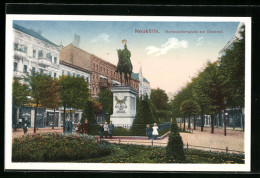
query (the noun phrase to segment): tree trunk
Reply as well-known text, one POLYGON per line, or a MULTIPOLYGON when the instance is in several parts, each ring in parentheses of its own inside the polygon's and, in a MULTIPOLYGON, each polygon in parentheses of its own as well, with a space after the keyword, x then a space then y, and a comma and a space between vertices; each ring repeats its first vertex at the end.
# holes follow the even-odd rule
POLYGON ((193 119, 194 123, 194 130, 196 130, 196 116, 194 114, 194 121, 193 119))
POLYGON ((34 123, 34 133, 36 133, 36 124, 37 126, 36 120, 37 114, 38 102, 37 103, 35 108, 35 112, 34 123))
POLYGON ((183 129, 185 132, 185 116, 183 117, 184 121, 184 129, 183 129))
POLYGON ((66 107, 64 107, 64 111, 63 120, 63 133, 65 133, 65 119, 66 111, 66 107))
POLYGON ((211 133, 214 133, 214 115, 211 115, 211 133))
POLYGON ((188 128, 190 131, 190 116, 189 114, 189 119, 188 128))
POLYGON ((204 112, 202 110, 201 117, 201 132, 203 132, 204 122, 204 112))
POLYGON ((55 116, 55 109, 54 107, 54 111, 53 120, 52 129, 54 129, 55 116))
POLYGON ((225 107, 224 110, 224 117, 223 115, 224 123, 224 136, 226 136, 226 122, 225 111, 225 107))

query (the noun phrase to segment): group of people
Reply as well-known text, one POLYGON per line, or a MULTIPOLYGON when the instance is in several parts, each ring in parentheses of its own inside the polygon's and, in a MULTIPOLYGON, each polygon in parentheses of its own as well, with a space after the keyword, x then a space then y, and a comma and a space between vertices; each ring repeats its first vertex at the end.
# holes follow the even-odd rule
POLYGON ((83 133, 86 134, 88 133, 89 124, 87 119, 86 118, 84 125, 83 123, 83 127, 80 122, 78 122, 76 130, 77 134, 81 134, 83 128, 83 133))
POLYGON ((146 134, 149 140, 150 139, 155 139, 156 140, 159 134, 158 131, 158 127, 156 123, 155 122, 153 128, 152 126, 152 131, 149 125, 146 126, 146 134))
POLYGON ((100 131, 99 129, 100 138, 103 138, 104 135, 106 139, 107 138, 109 134, 109 138, 111 139, 113 134, 114 128, 114 124, 112 122, 111 120, 109 125, 106 121, 104 125, 102 124, 100 124, 100 131))

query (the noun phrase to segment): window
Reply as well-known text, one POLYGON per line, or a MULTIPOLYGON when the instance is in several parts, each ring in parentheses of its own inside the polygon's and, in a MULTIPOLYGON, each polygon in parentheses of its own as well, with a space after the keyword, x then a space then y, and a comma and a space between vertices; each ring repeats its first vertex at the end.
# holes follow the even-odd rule
POLYGON ((43 69, 40 69, 40 74, 43 75, 43 69))
POLYGON ((33 50, 33 58, 37 57, 36 56, 36 50, 33 50))
POLYGON ((52 61, 52 57, 50 53, 47 53, 46 57, 51 63, 52 61))
POLYGON ((31 74, 32 76, 35 72, 35 67, 32 67, 31 74))
POLYGON ((49 76, 52 76, 52 72, 50 70, 49 72, 49 76))
POLYGON ((73 77, 75 77, 75 73, 73 73, 73 77))
POLYGON ((54 64, 57 64, 57 57, 54 57, 54 64))
POLYGON ((17 71, 17 64, 18 63, 14 62, 14 69, 12 70, 17 71))
POLYGON ((62 76, 64 76, 65 71, 63 69, 62 72, 62 76))
POLYGON ((89 78, 87 76, 86 78, 86 82, 89 82, 89 78))
POLYGON ((80 74, 77 74, 77 78, 81 77, 80 76, 80 74))
POLYGON ((70 76, 70 72, 68 70, 67 75, 70 76))
POLYGON ((43 50, 39 50, 38 54, 38 58, 43 58, 43 50))
POLYGON ((102 72, 102 67, 100 65, 100 72, 102 72))
POLYGON ((22 53, 27 53, 27 47, 26 46, 15 43, 14 44, 14 50, 24 52, 22 53))
POLYGON ((96 80, 98 81, 98 76, 96 76, 96 80))
POLYGON ((24 65, 24 67, 23 72, 26 73, 27 73, 27 65, 24 65))
POLYGON ((107 70, 107 75, 108 73, 108 68, 107 70))
POLYGON ((56 73, 54 73, 54 78, 56 78, 56 73))

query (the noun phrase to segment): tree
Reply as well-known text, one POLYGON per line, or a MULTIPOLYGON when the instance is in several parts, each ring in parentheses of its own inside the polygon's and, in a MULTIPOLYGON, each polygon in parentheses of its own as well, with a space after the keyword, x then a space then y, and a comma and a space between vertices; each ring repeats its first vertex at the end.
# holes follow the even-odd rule
MULTIPOLYGON (((19 117, 18 115, 19 111, 19 107, 29 103, 30 99, 29 101, 28 96, 30 95, 30 91, 28 85, 26 84, 21 84, 18 79, 15 78, 13 81, 12 88, 12 99, 13 107, 14 105, 17 109, 17 117, 19 117)), ((16 122, 13 120, 15 131, 16 129, 16 122)), ((19 118, 15 119, 18 120, 18 119, 19 118)))
MULTIPOLYGON (((97 130, 98 132, 98 127, 96 123, 97 123, 95 113, 95 108, 94 104, 95 105, 93 100, 91 99, 90 99, 86 101, 83 112, 82 117, 80 123, 81 121, 81 125, 84 125, 85 121, 85 119, 88 119, 89 126, 88 131, 89 134, 94 134, 97 130)), ((81 128, 83 129, 83 127, 81 128)), ((82 131, 83 134, 83 130, 82 131)))
POLYGON ((184 151, 182 138, 179 133, 178 129, 175 128, 178 128, 176 121, 174 120, 172 124, 173 126, 174 124, 173 131, 170 132, 168 143, 166 147, 166 162, 181 162, 185 161, 185 156, 184 151))
POLYGON ((60 88, 61 90, 58 79, 56 79, 50 78, 50 79, 45 81, 45 86, 49 86, 44 90, 43 89, 41 105, 48 108, 52 108, 54 111, 53 120, 52 129, 54 129, 55 118, 55 114, 56 108, 58 108, 60 104, 60 88))
POLYGON ((86 105, 86 103, 89 99, 90 95, 88 86, 89 84, 82 77, 78 78, 73 77, 69 76, 62 76, 59 81, 59 84, 61 88, 61 92, 60 94, 61 98, 61 102, 63 106, 64 110, 63 123, 63 130, 65 133, 65 122, 66 108, 84 109, 86 105))
POLYGON ((113 108, 113 95, 111 91, 107 89, 101 89, 101 90, 98 94, 98 100, 99 102, 102 106, 102 112, 107 114, 109 111, 112 106, 113 108))
POLYGON ((239 107, 244 107, 245 87, 245 26, 243 25, 240 29, 239 33, 241 37, 241 39, 236 39, 235 41, 230 48, 226 49, 224 55, 221 56, 219 60, 220 62, 220 67, 222 78, 225 83, 228 87, 228 91, 227 100, 228 105, 234 107, 241 106, 239 107))
POLYGON ((35 107, 34 125, 34 133, 36 133, 36 121, 37 111, 38 107, 44 98, 44 97, 43 93, 45 89, 46 91, 46 83, 51 77, 46 75, 42 75, 38 73, 33 73, 33 74, 28 76, 26 80, 27 81, 29 82, 29 85, 31 89, 30 92, 31 90, 32 103, 34 103, 35 107))
POLYGON ((164 90, 158 88, 156 89, 152 89, 151 92, 151 99, 152 107, 154 108, 156 117, 166 120, 169 120, 172 114, 170 111, 170 108, 168 102, 168 97, 164 90))
POLYGON ((146 124, 150 124, 155 122, 155 119, 151 110, 151 106, 150 105, 148 96, 146 95, 143 100, 141 96, 138 104, 138 108, 136 117, 133 123, 133 125, 131 129, 131 132, 136 135, 138 134, 143 135, 145 135, 145 126, 146 124))

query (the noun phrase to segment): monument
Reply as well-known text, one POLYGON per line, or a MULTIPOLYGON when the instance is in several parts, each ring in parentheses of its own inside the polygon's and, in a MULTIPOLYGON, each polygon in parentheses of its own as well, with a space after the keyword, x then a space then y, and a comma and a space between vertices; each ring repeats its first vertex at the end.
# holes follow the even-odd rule
POLYGON ((127 49, 126 40, 123 40, 122 43, 124 43, 124 48, 122 51, 121 49, 117 50, 118 54, 118 59, 119 59, 117 67, 117 72, 119 72, 120 76, 121 85, 114 86, 111 90, 113 94, 113 113, 110 117, 110 119, 116 127, 132 128, 131 127, 132 125, 136 115, 136 101, 137 91, 129 85, 131 79, 132 69, 133 68, 131 62, 130 58, 131 56, 131 52, 127 49), (124 75, 124 80, 125 84, 122 83, 122 75, 124 75))

